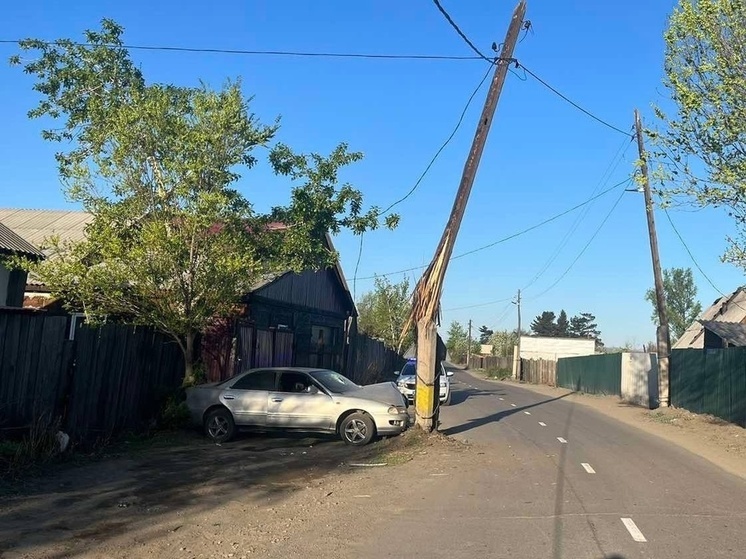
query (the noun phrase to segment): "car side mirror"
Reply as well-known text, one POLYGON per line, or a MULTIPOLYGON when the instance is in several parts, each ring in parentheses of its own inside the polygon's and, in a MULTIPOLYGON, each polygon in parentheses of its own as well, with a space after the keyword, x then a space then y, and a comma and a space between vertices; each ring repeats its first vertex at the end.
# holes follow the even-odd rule
POLYGON ((447 371, 446 374, 447 377, 451 377, 455 375, 454 374, 453 371, 447 371))
POLYGON ((312 385, 308 387, 307 392, 310 394, 319 394, 320 391, 319 390, 316 386, 312 385))

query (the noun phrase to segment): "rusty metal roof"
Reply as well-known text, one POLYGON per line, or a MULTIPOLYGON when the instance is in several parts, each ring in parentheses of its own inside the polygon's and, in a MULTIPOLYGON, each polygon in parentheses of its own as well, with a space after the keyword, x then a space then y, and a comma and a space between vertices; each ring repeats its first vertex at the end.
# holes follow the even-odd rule
POLYGON ((0 208, 0 221, 29 243, 38 247, 43 245, 45 240, 54 236, 59 236, 62 241, 71 241, 75 242, 83 240, 85 236, 85 227, 92 219, 92 215, 86 212, 65 210, 43 210, 0 208))
POLYGON ((34 246, 16 233, 0 221, 0 252, 7 252, 42 257, 42 253, 34 246))

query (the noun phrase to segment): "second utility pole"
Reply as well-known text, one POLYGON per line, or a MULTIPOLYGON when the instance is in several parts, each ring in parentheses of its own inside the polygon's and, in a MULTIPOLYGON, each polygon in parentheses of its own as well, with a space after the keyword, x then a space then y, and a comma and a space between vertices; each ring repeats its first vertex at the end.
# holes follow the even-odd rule
POLYGON ((664 408, 669 406, 669 357, 670 341, 669 326, 657 239, 647 163, 647 157, 644 147, 642 126, 639 112, 635 109, 634 114, 636 134, 639 154, 645 205, 654 275, 656 303, 659 324, 657 332, 659 395, 659 405, 664 408))
POLYGON ((520 356, 521 344, 521 292, 519 288, 517 295, 517 299, 515 303, 517 307, 518 318, 517 323, 517 343, 514 349, 513 374, 514 379, 518 380, 522 380, 521 376, 521 366, 522 364, 520 356))
POLYGON ((471 352, 472 344, 472 321, 470 318, 468 325, 468 339, 467 352, 467 356, 466 363, 468 369, 470 365, 471 352))

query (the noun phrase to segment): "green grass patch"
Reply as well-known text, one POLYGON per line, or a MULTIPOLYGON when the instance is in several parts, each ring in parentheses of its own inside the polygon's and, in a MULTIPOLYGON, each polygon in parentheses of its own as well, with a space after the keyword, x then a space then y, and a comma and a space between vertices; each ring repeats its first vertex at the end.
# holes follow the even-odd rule
POLYGON ((505 380, 512 377, 512 370, 505 368, 493 368, 485 371, 485 376, 490 379, 495 380, 505 380))

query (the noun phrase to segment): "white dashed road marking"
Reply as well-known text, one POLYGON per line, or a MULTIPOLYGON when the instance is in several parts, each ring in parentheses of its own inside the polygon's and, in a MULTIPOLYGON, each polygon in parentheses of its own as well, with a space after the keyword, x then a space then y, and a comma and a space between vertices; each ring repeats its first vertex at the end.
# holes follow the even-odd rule
POLYGON ((631 518, 621 518, 621 520, 628 531, 632 537, 634 541, 639 542, 648 542, 640 530, 631 518))
POLYGON ((516 404, 512 403, 511 402, 511 407, 516 407, 516 404))
POLYGON ((596 473, 595 471, 589 463, 581 463, 581 466, 585 469, 587 473, 591 474, 595 474, 596 473))
POLYGON ((565 444, 567 444, 567 440, 562 437, 557 437, 557 439, 560 443, 565 444))
POLYGON ((532 414, 528 411, 524 411, 524 414, 529 415, 530 415, 532 414))
POLYGON ((546 423, 540 421, 539 424, 540 426, 545 427, 546 427, 546 423))
POLYGON ((504 398, 500 397, 499 398, 500 401, 504 401, 504 398))

